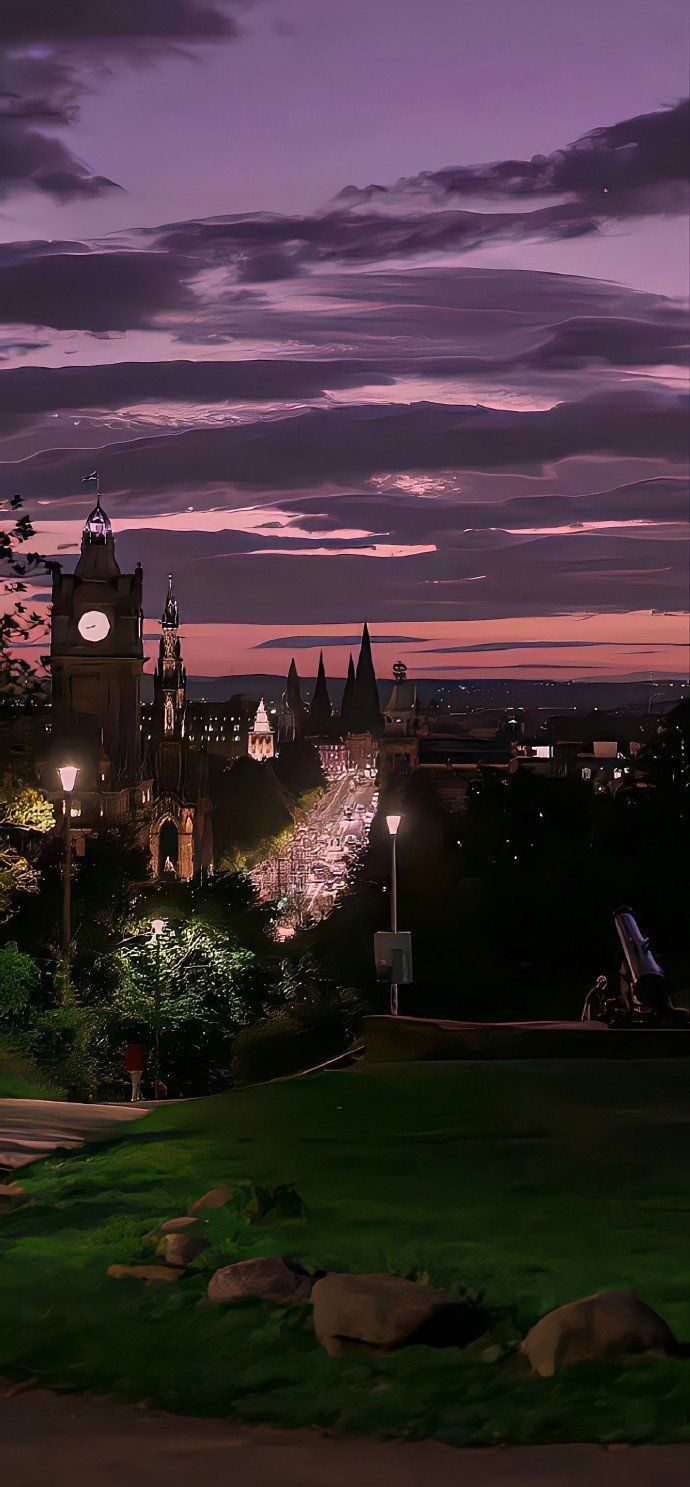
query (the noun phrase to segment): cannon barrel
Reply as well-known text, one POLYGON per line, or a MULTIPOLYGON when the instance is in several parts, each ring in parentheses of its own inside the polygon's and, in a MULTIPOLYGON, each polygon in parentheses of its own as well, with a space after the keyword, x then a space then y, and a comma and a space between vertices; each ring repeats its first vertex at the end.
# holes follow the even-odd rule
POLYGON ((637 986, 640 981, 649 977, 664 979, 664 972, 656 961, 650 949, 649 940, 642 935, 631 909, 623 906, 615 912, 614 919, 616 928, 633 987, 637 986))

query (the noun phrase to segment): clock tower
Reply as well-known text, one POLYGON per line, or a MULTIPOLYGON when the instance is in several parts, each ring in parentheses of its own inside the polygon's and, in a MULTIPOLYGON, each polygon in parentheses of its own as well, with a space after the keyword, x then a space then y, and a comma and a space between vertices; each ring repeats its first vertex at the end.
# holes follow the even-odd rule
POLYGON ((142 610, 142 571, 139 564, 133 574, 122 574, 116 558, 111 522, 102 506, 98 490, 96 503, 84 525, 79 559, 73 574, 53 573, 50 666, 52 678, 53 735, 63 744, 70 743, 80 768, 79 790, 89 792, 127 792, 141 783, 140 706, 140 681, 143 665, 142 610))

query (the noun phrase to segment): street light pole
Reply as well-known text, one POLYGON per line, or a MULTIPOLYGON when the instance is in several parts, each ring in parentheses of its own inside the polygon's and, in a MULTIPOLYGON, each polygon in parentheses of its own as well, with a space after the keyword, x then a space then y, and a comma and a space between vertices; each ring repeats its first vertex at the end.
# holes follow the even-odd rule
MULTIPOLYGON (((397 915, 397 834, 401 819, 400 815, 391 814, 386 817, 386 821, 391 838, 392 849, 391 868, 391 932, 396 935, 398 930, 397 915)), ((398 983, 391 980, 390 1001, 390 1011, 392 1016, 398 1016, 398 983)))
POLYGON ((166 920, 153 920, 152 927, 156 949, 156 959, 154 997, 154 1053, 152 1078, 154 1098, 157 1098, 157 1092, 159 1081, 160 1058, 159 1053, 160 996, 160 961, 161 939, 166 924, 166 920))
POLYGON ((78 767, 66 764, 58 769, 63 792, 64 830, 65 839, 63 869, 62 934, 62 945, 65 962, 68 969, 71 950, 71 868, 72 846, 71 818, 72 798, 77 776, 79 772, 78 767))

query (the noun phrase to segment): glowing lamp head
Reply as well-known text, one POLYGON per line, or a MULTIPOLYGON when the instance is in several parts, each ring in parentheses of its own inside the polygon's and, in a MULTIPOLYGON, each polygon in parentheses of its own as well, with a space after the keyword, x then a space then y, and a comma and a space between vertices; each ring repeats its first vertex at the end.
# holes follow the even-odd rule
POLYGON ((157 938, 163 933, 167 922, 163 919, 156 919, 151 921, 151 926, 154 937, 157 938))
POLYGON ((401 822, 401 814, 392 814, 386 816, 387 827, 391 836, 396 836, 401 822))
POLYGON ((65 765, 58 768, 58 772, 63 790, 66 794, 70 794, 74 789, 79 769, 77 766, 69 765, 65 765))

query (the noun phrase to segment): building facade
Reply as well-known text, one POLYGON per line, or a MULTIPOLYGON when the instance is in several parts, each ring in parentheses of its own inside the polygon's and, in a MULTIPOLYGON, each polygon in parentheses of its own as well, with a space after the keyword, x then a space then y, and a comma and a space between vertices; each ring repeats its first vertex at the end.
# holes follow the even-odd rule
POLYGON ((250 757, 258 762, 273 758, 275 754, 275 734, 270 724, 263 698, 261 698, 254 720, 253 725, 248 734, 248 753, 250 757))

